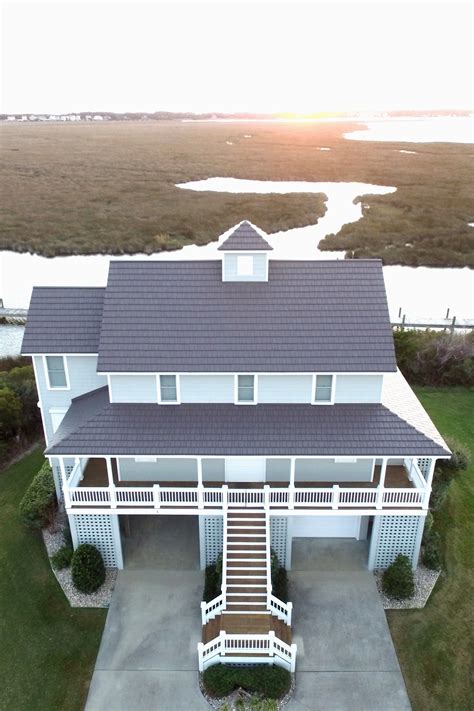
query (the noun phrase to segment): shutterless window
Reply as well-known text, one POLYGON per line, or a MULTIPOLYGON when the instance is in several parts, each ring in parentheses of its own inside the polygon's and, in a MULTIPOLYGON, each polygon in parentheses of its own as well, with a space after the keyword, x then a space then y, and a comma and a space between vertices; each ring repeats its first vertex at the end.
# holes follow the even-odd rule
POLYGON ((177 392, 176 375, 160 375, 160 397, 162 402, 177 402, 177 392))
POLYGON ((238 375, 238 402, 254 402, 254 375, 238 375))
POLYGON ((253 276, 253 256, 237 256, 237 274, 240 276, 253 276))
POLYGON ((331 402, 332 396, 332 391, 333 375, 316 375, 315 396, 315 402, 320 403, 331 402))
POLYGON ((49 384, 50 388, 67 388, 67 381, 63 356, 46 356, 46 364, 48 375, 49 384))

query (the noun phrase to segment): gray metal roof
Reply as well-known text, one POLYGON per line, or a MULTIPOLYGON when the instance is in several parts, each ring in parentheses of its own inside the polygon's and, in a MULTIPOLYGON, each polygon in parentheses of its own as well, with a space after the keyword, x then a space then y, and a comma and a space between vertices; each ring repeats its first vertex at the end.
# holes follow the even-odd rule
POLYGON ((382 265, 379 260, 269 261, 269 282, 222 282, 221 261, 111 261, 105 296, 99 347, 98 371, 106 372, 387 372, 396 370, 395 353, 383 278, 382 265))
POLYGON ((273 250, 273 248, 249 222, 243 221, 222 244, 218 249, 224 251, 258 251, 273 250))
POLYGON ((105 288, 63 287, 35 287, 32 294, 21 351, 23 354, 48 353, 66 354, 71 353, 97 353, 98 349, 105 288))
POLYGON ((306 405, 269 405, 241 406, 230 404, 184 404, 173 406, 150 404, 110 404, 106 387, 74 399, 50 446, 45 452, 50 455, 125 455, 280 456, 371 456, 384 454, 398 456, 439 456, 447 454, 446 450, 380 404, 344 404, 325 407, 306 405))

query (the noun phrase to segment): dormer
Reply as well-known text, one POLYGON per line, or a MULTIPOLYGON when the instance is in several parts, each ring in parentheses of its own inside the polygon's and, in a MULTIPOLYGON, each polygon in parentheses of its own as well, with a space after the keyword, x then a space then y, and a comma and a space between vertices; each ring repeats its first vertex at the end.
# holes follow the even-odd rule
POLYGON ((273 249, 260 233, 248 221, 242 221, 218 249, 223 252, 222 267, 222 281, 254 281, 263 282, 268 281, 268 252, 273 249))

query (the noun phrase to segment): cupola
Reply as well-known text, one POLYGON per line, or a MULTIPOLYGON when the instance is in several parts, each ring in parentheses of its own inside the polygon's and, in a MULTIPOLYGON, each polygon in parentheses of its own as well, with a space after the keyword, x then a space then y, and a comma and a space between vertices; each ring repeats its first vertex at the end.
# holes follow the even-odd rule
POLYGON ((268 252, 273 249, 258 230, 247 221, 242 221, 217 250, 223 251, 222 270, 222 281, 268 281, 268 252))

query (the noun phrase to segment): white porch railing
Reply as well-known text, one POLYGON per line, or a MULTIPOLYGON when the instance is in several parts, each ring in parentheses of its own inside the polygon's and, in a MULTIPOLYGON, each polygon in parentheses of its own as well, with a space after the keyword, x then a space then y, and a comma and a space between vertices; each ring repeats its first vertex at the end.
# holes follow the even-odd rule
POLYGON ((376 509, 384 507, 421 507, 426 508, 430 491, 425 487, 421 488, 362 488, 333 486, 324 488, 297 488, 293 487, 277 488, 270 487, 267 498, 264 489, 226 489, 226 486, 209 488, 204 486, 188 487, 163 487, 157 484, 149 487, 108 487, 66 486, 73 507, 97 507, 107 505, 113 508, 147 508, 157 510, 164 508, 220 509, 226 506, 233 509, 239 508, 290 509, 339 509, 343 508, 366 509, 376 509))
POLYGON ((273 595, 270 595, 268 603, 269 609, 273 615, 284 621, 287 625, 291 626, 293 603, 291 602, 285 603, 281 600, 273 595))
POLYGON ((233 635, 221 631, 220 635, 206 644, 198 643, 199 671, 203 671, 210 666, 217 663, 242 664, 273 664, 281 666, 291 672, 295 671, 297 649, 296 644, 289 645, 275 636, 274 632, 270 632, 266 635, 233 635))
POLYGON ((201 609, 202 625, 204 626, 208 622, 213 619, 223 611, 224 607, 224 598, 222 594, 207 603, 205 601, 201 601, 201 609))

